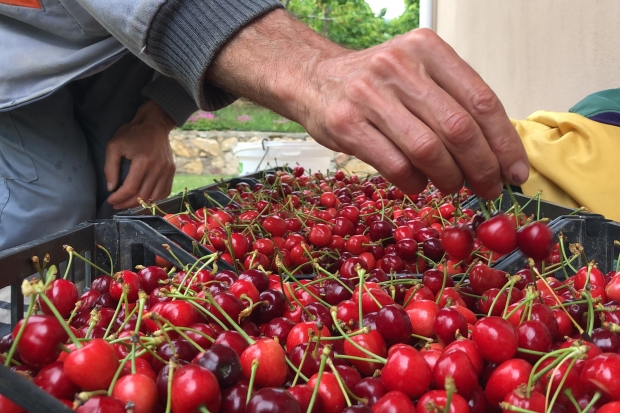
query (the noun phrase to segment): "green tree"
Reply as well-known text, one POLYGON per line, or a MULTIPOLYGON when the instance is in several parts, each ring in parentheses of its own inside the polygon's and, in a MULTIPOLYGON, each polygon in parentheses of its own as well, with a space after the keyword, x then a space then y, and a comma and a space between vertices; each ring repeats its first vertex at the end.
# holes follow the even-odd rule
POLYGON ((389 33, 393 36, 400 34, 402 34, 419 27, 419 0, 405 0, 406 9, 404 13, 400 16, 398 18, 394 19, 389 22, 389 33))
POLYGON ((394 35, 389 23, 384 18, 385 10, 376 16, 365 0, 285 0, 284 2, 292 13, 315 30, 335 42, 351 49, 364 49, 381 43, 389 39, 394 35))

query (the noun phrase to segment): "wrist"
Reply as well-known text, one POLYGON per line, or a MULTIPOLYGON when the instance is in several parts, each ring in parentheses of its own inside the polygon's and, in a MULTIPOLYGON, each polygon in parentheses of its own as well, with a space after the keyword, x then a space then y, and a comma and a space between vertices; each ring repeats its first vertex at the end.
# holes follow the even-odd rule
POLYGON ((158 126, 168 132, 172 131, 176 126, 175 120, 162 109, 158 104, 151 100, 147 100, 139 109, 134 120, 140 123, 150 123, 158 126))

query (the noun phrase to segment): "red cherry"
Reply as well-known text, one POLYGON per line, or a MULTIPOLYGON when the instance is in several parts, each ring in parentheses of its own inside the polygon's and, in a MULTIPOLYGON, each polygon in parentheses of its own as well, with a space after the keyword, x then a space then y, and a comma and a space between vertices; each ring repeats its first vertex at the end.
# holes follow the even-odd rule
POLYGON ((314 246, 319 248, 328 246, 331 242, 332 232, 329 226, 322 224, 314 224, 308 235, 308 239, 314 246))
POLYGON ((53 362, 42 369, 37 375, 34 380, 34 383, 50 394, 59 399, 73 399, 76 393, 79 392, 79 387, 73 384, 64 370, 64 362, 53 362))
POLYGON ((422 395, 427 389, 431 381, 431 370, 425 360, 415 348, 404 345, 396 345, 390 350, 390 354, 385 365, 382 370, 381 380, 385 387, 390 391, 398 390, 411 398, 416 398, 422 395), (416 371, 416 380, 411 380, 411 372, 416 371))
POLYGON ((611 400, 616 401, 620 400, 620 384, 616 378, 620 372, 620 355, 616 353, 603 353, 593 357, 589 357, 585 364, 581 374, 581 382, 587 387, 599 391, 611 400))
MULTIPOLYGON (((67 334, 57 319, 53 316, 45 315, 41 316, 33 315, 28 320, 21 337, 17 345, 17 349, 22 360, 27 364, 33 367, 41 368, 50 363, 56 360, 60 352, 58 345, 66 342, 68 338, 67 334)), ((23 318, 16 325, 12 333, 13 340, 16 337, 23 323, 23 318)))
POLYGON ((506 254, 511 252, 517 248, 517 233, 514 221, 510 219, 507 215, 501 213, 496 215, 479 225, 476 231, 476 235, 483 245, 491 250, 502 254, 506 254))
POLYGON ((216 378, 210 371, 200 366, 192 364, 188 364, 179 368, 173 373, 171 398, 172 413, 182 413, 199 412, 199 407, 205 405, 209 412, 214 413, 219 412, 221 401, 220 387, 216 378))
POLYGON ((448 344, 456 340, 457 333, 466 336, 468 331, 467 322, 465 319, 457 310, 449 308, 442 308, 437 312, 435 320, 435 331, 437 336, 442 343, 448 344))
MULTIPOLYGON (((530 320, 524 322, 518 326, 516 330, 518 339, 518 347, 523 349, 536 351, 545 353, 549 351, 553 340, 553 338, 547 327, 542 322, 534 320, 530 320)), ((534 363, 541 357, 536 355, 519 351, 518 355, 527 360, 534 363)))
POLYGON ((464 227, 452 227, 444 230, 441 236, 441 241, 446 251, 453 260, 460 261, 469 257, 474 248, 474 240, 471 232, 464 227))
POLYGON ((240 359, 244 375, 248 379, 251 377, 252 361, 256 359, 260 363, 255 375, 255 383, 261 387, 276 387, 282 385, 286 379, 287 372, 286 355, 281 345, 269 338, 263 338, 251 345, 241 354, 240 359))
POLYGON ((412 329, 414 334, 426 337, 433 337, 435 334, 435 324, 434 322, 439 309, 438 305, 433 300, 421 300, 417 301, 412 301, 405 309, 411 321, 412 329))
POLYGON ((324 408, 324 413, 340 413, 346 405, 346 402, 337 380, 333 374, 328 372, 324 372, 319 381, 318 378, 318 373, 312 376, 307 384, 310 389, 314 390, 315 386, 319 385, 318 394, 320 394, 323 400, 324 408))
POLYGON ((377 330, 388 343, 400 343, 404 342, 411 337, 412 331, 411 321, 403 308, 398 305, 392 304, 384 306, 381 310, 378 311, 376 319, 377 330))
POLYGON ((616 401, 612 402, 610 402, 600 407, 597 411, 597 413, 615 413, 619 411, 620 411, 620 402, 616 401))
POLYGON ((373 413, 415 413, 415 406, 405 394, 399 391, 391 391, 387 393, 372 406, 373 413))
POLYGON ((158 393, 156 383, 150 378, 141 374, 130 374, 122 377, 117 381, 113 389, 112 396, 124 402, 130 402, 134 403, 134 413, 151 413, 158 400, 158 393))
MULTIPOLYGON (((372 353, 384 358, 387 352, 385 342, 379 332, 375 330, 372 330, 367 333, 359 334, 351 337, 351 340, 372 353)), ((356 360, 351 360, 351 364, 364 376, 371 376, 376 370, 381 368, 382 366, 378 363, 356 360)), ((348 340, 344 340, 344 352, 346 355, 358 357, 367 358, 368 356, 363 352, 354 346, 348 341, 348 340)))
POLYGON ((453 351, 455 352, 444 353, 437 361, 433 369, 433 378, 437 386, 444 389, 445 381, 448 376, 452 377, 458 393, 467 398, 471 397, 477 388, 478 384, 478 378, 474 367, 471 362, 470 358, 463 351, 453 351))
MULTIPOLYGON (((546 413, 546 402, 545 395, 536 390, 531 390, 529 397, 527 397, 526 385, 522 385, 507 394, 503 401, 512 406, 527 410, 528 411, 539 413, 546 413)), ((511 409, 503 409, 502 413, 508 413, 514 411, 511 409)))
POLYGON ((168 274, 161 268, 157 266, 147 266, 149 267, 142 268, 137 274, 140 281, 140 286, 148 295, 156 288, 160 287, 159 281, 163 281, 168 279, 168 274))
POLYGON ((138 293, 141 288, 140 279, 136 273, 127 270, 123 270, 115 274, 113 278, 114 280, 110 283, 109 292, 114 300, 119 301, 122 294, 123 286, 126 285, 130 288, 127 293, 127 300, 132 303, 138 301, 138 293))
POLYGON ((264 219, 262 224, 265 229, 269 233, 274 236, 280 236, 280 237, 284 235, 286 231, 286 222, 281 218, 277 216, 270 216, 264 219))
POLYGON ((88 391, 103 390, 107 389, 112 381, 119 364, 115 351, 112 345, 101 339, 93 339, 81 348, 73 351, 66 356, 64 363, 65 370, 72 382, 84 390, 88 391))
POLYGON ((489 405, 497 408, 507 395, 518 386, 527 382, 533 366, 526 361, 519 359, 511 359, 502 363, 494 370, 489 379, 485 388, 486 399, 489 405))
POLYGON ((517 233, 517 243, 520 250, 527 256, 537 261, 541 261, 546 259, 550 256, 555 244, 553 233, 545 223, 538 221, 530 224, 519 229, 517 233))
POLYGON ((518 345, 518 341, 516 333, 512 325, 500 317, 493 316, 480 319, 475 325, 472 334, 472 338, 478 347, 481 356, 486 360, 493 363, 500 363, 513 357, 516 353, 518 345))
MULTIPOLYGON (((68 317, 75 308, 75 304, 78 299, 78 290, 74 283, 70 281, 62 279, 56 279, 51 284, 49 288, 45 291, 45 294, 50 300, 62 317, 68 317)), ((42 312, 49 315, 53 315, 52 311, 49 308, 46 303, 41 300, 39 302, 42 312)))
POLYGON ((126 413, 125 407, 125 403, 113 397, 103 396, 93 396, 84 404, 77 409, 77 413, 126 413))
MULTIPOLYGON (((445 390, 431 390, 423 395, 418 402, 416 413, 428 413, 430 409, 427 408, 434 405, 446 413, 445 409, 447 401, 447 395, 445 390), (433 403, 430 406, 429 403, 433 403)), ((457 393, 452 395, 452 398, 449 413, 469 413, 470 409, 467 401, 464 397, 457 393)))

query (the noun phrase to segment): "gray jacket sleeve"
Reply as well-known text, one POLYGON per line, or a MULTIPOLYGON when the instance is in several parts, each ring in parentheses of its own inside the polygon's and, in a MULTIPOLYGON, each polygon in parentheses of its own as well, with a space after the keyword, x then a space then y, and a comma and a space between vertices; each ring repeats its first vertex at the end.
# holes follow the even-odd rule
POLYGON ((192 114, 198 110, 195 100, 175 79, 156 73, 156 76, 152 82, 142 89, 142 94, 156 103, 172 118, 179 127, 183 125, 192 114))
POLYGON ((133 53, 158 71, 178 81, 191 95, 198 106, 205 110, 216 110, 229 104, 236 99, 233 95, 204 83, 204 76, 216 53, 236 32, 255 19, 268 12, 282 6, 279 0, 76 0, 116 38, 133 53))

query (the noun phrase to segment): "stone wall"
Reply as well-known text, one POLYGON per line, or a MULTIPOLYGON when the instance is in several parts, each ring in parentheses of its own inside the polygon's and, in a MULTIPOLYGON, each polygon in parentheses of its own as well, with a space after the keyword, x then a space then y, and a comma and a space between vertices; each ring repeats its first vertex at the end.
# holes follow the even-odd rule
MULTIPOLYGON (((256 132, 228 131, 193 131, 173 130, 170 135, 170 141, 174 154, 177 169, 177 173, 194 174, 232 175, 238 175, 238 161, 231 151, 240 142, 259 142, 265 139, 276 141, 300 141, 313 140, 307 133, 256 132)), ((343 168, 352 173, 372 173, 376 172, 372 167, 347 154, 334 152, 332 163, 332 169, 343 168)))

